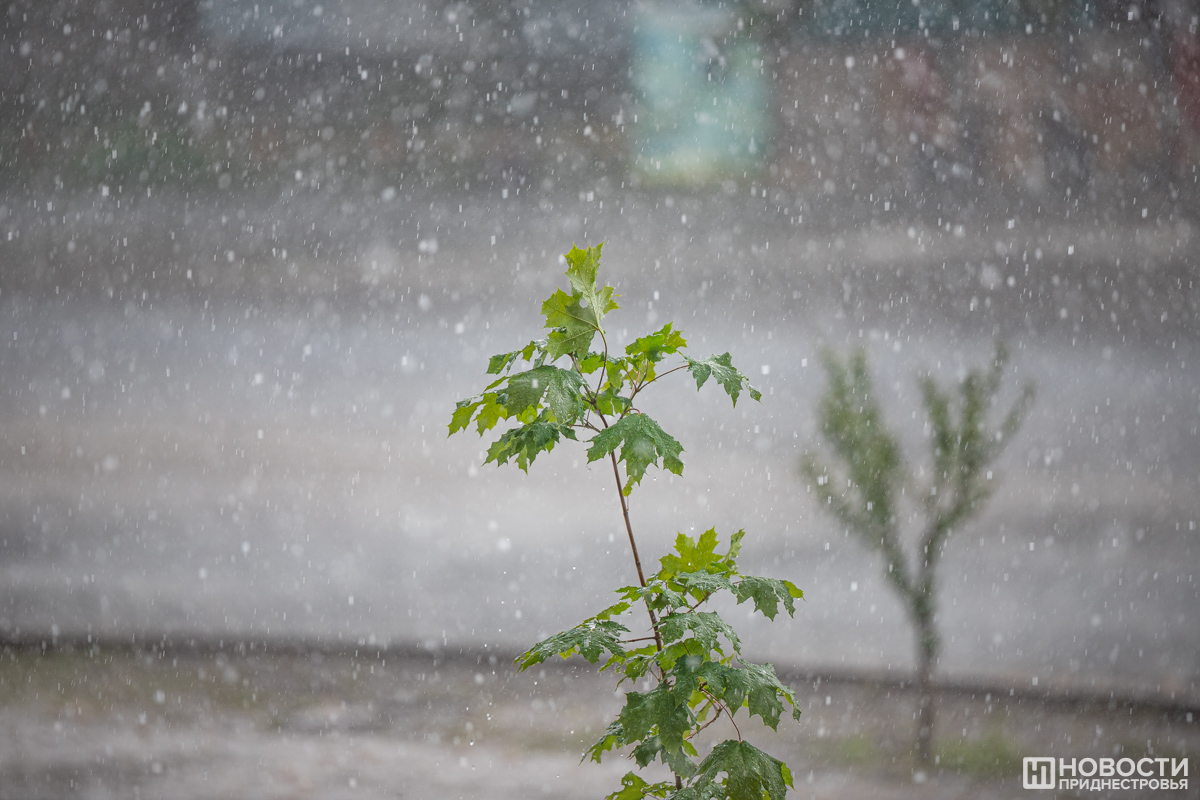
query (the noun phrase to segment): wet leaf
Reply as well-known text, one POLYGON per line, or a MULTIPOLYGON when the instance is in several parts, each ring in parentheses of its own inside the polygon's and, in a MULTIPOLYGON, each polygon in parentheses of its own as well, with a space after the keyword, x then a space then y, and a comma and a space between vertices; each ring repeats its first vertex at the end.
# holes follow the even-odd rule
POLYGON ((794 599, 803 598, 803 593, 791 581, 753 576, 744 576, 735 591, 739 604, 751 598, 756 610, 773 620, 778 612, 778 606, 781 601, 789 616, 795 616, 794 599))
POLYGON ((725 778, 721 782, 725 790, 725 797, 732 800, 783 800, 787 787, 792 785, 791 774, 784 763, 744 741, 728 740, 717 745, 699 765, 695 787, 699 792, 717 780, 718 775, 724 774, 725 778))
POLYGON ((593 462, 620 448, 619 460, 625 462, 627 481, 623 488, 624 494, 629 495, 634 484, 638 484, 651 464, 658 465, 662 460, 662 467, 678 475, 682 473, 683 463, 679 457, 683 450, 682 446, 647 415, 634 413, 621 419, 595 436, 587 453, 589 463, 593 462))
POLYGON ((697 389, 702 388, 710 377, 714 378, 726 391, 735 406, 742 390, 748 391, 752 399, 760 401, 762 396, 760 391, 751 386, 746 376, 733 367, 730 352, 701 359, 694 359, 684 356, 688 369, 696 380, 697 389))
POLYGON ((628 633, 627 627, 613 621, 591 620, 567 631, 562 632, 540 642, 517 659, 516 663, 522 671, 557 655, 565 659, 577 653, 591 663, 595 663, 601 659, 605 651, 617 655, 625 653, 620 641, 621 634, 628 633))

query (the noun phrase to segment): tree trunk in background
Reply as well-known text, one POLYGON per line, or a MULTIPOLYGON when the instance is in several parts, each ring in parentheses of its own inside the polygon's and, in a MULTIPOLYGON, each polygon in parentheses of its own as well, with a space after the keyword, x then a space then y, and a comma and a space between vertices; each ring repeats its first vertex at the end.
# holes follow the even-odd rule
POLYGON ((935 716, 935 708, 931 684, 932 671, 936 660, 936 634, 933 627, 932 614, 920 615, 917 620, 918 648, 916 685, 918 693, 916 720, 915 745, 915 765, 918 770, 927 771, 933 763, 932 747, 935 716))

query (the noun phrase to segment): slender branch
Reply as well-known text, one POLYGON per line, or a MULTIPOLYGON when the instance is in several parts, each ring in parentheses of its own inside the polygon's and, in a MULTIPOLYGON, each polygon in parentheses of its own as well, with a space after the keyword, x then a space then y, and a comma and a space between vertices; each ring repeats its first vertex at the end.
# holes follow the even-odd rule
MULTIPOLYGON (((613 469, 624 521, 635 564, 639 582, 643 589, 647 585, 631 524, 627 502, 621 486, 618 464, 615 451, 609 453, 613 469)), ((656 615, 650 605, 648 596, 645 601, 653 632, 657 651, 663 650, 663 644, 656 615)))
POLYGON ((605 379, 607 370, 608 345, 603 329, 597 329, 601 336, 603 345, 602 363, 600 368, 597 386, 592 394, 598 395, 601 387, 605 379))
POLYGON ((618 464, 615 451, 609 453, 613 469, 623 516, 640 584, 643 588, 647 585, 631 526, 627 502, 621 486, 618 464))
POLYGON ((640 385, 635 387, 630 396, 630 401, 632 401, 636 394, 646 387, 669 374, 687 368, 688 364, 684 364, 676 367, 659 374, 653 378, 640 385))
MULTIPOLYGON (((571 352, 570 357, 575 371, 583 378, 582 370, 579 362, 575 354, 571 352)), ((589 398, 586 389, 586 382, 585 385, 585 391, 580 393, 585 401, 595 407, 595 403, 594 398, 589 398)), ((585 425, 593 430, 599 430, 590 424, 587 418, 589 412, 585 409, 583 417, 583 421, 585 425)))
POLYGON ((725 712, 734 728, 739 741, 743 741, 737 724, 730 709, 713 695, 706 688, 701 688, 700 691, 707 696, 716 707, 725 712))
POLYGON ((622 640, 621 641, 622 644, 626 644, 638 642, 643 641, 649 641, 656 640, 656 637, 652 636, 648 636, 646 637, 639 637, 630 639, 622 640))
MULTIPOLYGON (((591 409, 596 411, 603 421, 603 415, 598 406, 597 399, 597 395, 594 393, 584 393, 583 398, 587 404, 591 406, 591 409)), ((586 413, 590 413, 590 410, 584 413, 586 417, 586 413)), ((605 422, 605 427, 607 427, 607 423, 605 422)))
MULTIPOLYGON (((628 506, 621 483, 617 459, 615 451, 609 453, 612 465, 624 522, 636 568, 640 586, 645 588, 647 584, 645 579, 635 538, 632 529, 628 506)), ((649 597, 643 598, 651 623, 656 650, 661 651, 664 647, 659 629, 658 619, 650 605, 649 597)), ((602 412, 597 408, 597 413, 605 427, 609 427, 606 419, 602 412)))
MULTIPOLYGON (((645 578, 630 519, 628 505, 621 483, 616 453, 613 451, 609 453, 621 509, 640 585, 645 588, 647 584, 645 578)), ((663 651, 663 643, 657 617, 650 604, 650 600, 647 596, 644 600, 653 632, 652 638, 657 651, 663 651)), ((604 353, 601 371, 601 376, 594 394, 598 394, 606 372, 608 346, 602 330, 600 331, 604 347, 604 353)), ((606 418, 593 398, 591 402, 605 428, 609 427, 606 418)), ((682 788, 682 777, 675 773, 675 783, 677 792, 682 788)), ((660 683, 666 679, 665 672, 658 677, 660 683)))
POLYGON ((646 382, 645 386, 646 386, 674 372, 685 369, 689 366, 687 363, 683 364, 661 373, 657 374, 656 377, 646 382))
POLYGON ((635 393, 641 389, 645 385, 643 382, 646 376, 646 372, 650 368, 651 364, 642 364, 644 365, 638 368, 631 383, 633 393, 635 393))
POLYGON ((703 724, 691 733, 684 737, 689 740, 695 737, 706 728, 715 722, 720 718, 720 712, 710 699, 708 706, 710 708, 714 708, 716 712, 713 717, 703 724))

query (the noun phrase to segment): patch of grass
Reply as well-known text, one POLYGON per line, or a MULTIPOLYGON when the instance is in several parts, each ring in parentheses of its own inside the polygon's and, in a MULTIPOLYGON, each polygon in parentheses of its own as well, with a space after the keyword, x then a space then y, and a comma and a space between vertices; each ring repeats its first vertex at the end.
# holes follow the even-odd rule
POLYGON ((103 711, 125 706, 135 706, 167 714, 189 713, 195 709, 248 709, 260 707, 268 699, 258 687, 257 676, 245 667, 250 665, 224 658, 165 659, 154 655, 123 652, 114 653, 81 649, 42 653, 26 651, 0 653, 0 703, 48 705, 70 709, 103 711))
POLYGON ((813 759, 815 764, 842 769, 865 768, 872 769, 885 767, 889 760, 889 754, 875 738, 865 733, 856 733, 841 737, 827 737, 809 740, 804 747, 813 759))
POLYGON ((1008 738, 998 731, 992 731, 978 739, 957 739, 943 743, 938 749, 938 763, 943 770, 974 779, 988 779, 1020 775, 1022 759, 1008 738))
POLYGON ((99 130, 92 141, 84 145, 66 173, 74 182, 90 185, 103 183, 131 185, 178 185, 182 186, 217 185, 219 166, 188 132, 167 128, 143 127, 131 122, 122 122, 99 130))
POLYGON ((504 732, 505 741, 511 744, 515 744, 525 751, 534 752, 540 752, 582 754, 589 742, 582 745, 578 742, 579 737, 570 735, 566 731, 542 729, 531 727, 516 731, 509 730, 504 732))
POLYGON ((854 734, 836 742, 833 755, 833 759, 842 764, 853 766, 868 765, 882 761, 882 753, 873 739, 865 734, 854 734))

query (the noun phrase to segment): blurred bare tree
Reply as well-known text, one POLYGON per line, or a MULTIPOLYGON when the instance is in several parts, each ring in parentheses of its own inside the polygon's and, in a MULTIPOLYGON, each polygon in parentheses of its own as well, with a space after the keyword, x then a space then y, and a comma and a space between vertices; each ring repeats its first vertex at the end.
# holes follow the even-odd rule
POLYGON ((914 471, 901 452, 897 436, 888 429, 868 371, 866 353, 860 349, 844 360, 828 351, 824 358, 829 384, 819 406, 819 418, 831 459, 824 462, 816 452, 807 452, 802 463, 803 474, 815 489, 819 502, 866 545, 882 553, 887 578, 904 603, 914 625, 917 649, 916 685, 919 693, 915 739, 916 768, 925 769, 931 764, 935 711, 930 680, 939 656, 936 568, 950 535, 980 513, 996 488, 992 466, 1024 422, 1034 398, 1034 387, 1027 383, 998 426, 989 426, 988 417, 999 391, 1008 353, 999 345, 989 368, 969 371, 953 392, 942 387, 929 375, 920 380, 929 436, 931 468, 914 471), (917 521, 920 530, 915 559, 905 556, 902 520, 917 521), (917 509, 906 516, 901 506, 903 497, 912 497, 917 509))

